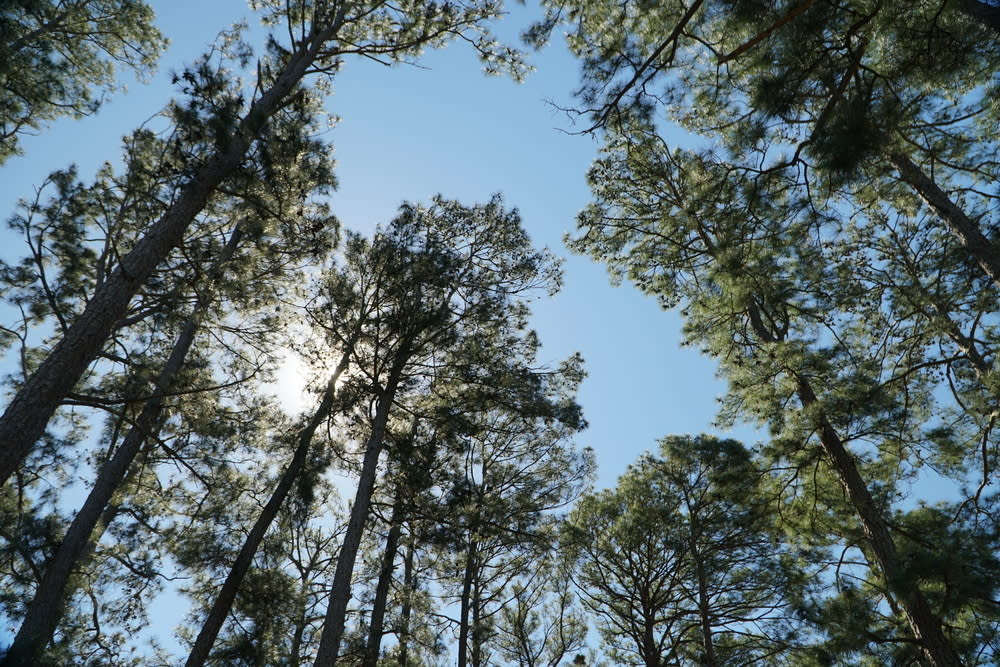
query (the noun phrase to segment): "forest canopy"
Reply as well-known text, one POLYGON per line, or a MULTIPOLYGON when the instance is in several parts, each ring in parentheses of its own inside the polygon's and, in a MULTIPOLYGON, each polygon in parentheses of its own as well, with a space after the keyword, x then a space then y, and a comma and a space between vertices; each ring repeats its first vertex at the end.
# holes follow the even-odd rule
MULTIPOLYGON (((11 245, 0 262, 4 407, 0 422, 0 665, 432 665, 487 666, 991 665, 1000 660, 1000 508, 997 497, 1000 305, 1000 5, 990 0, 706 0, 542 2, 516 12, 523 35, 512 42, 500 1, 253 0, 255 26, 219 26, 219 39, 170 75, 173 92, 154 123, 120 128, 122 159, 89 173, 65 163, 5 213, 11 245), (418 70, 427 52, 456 42, 487 71, 520 81, 547 42, 565 42, 580 77, 574 93, 550 91, 580 141, 600 146, 588 173, 589 198, 565 244, 682 317, 682 342, 712 360, 726 386, 711 433, 663 436, 606 488, 596 488, 596 450, 615 452, 622 442, 585 442, 587 362, 579 352, 552 360, 535 330, 532 309, 554 298, 566 281, 560 251, 537 246, 529 222, 502 193, 471 202, 440 195, 404 203, 372 229, 354 229, 339 220, 330 99, 343 73, 360 61, 418 70), (293 357, 309 370, 306 400, 294 414, 273 395, 275 376, 293 357), (720 433, 745 424, 746 442, 720 433)), ((10 169, 52 125, 100 113, 106 98, 123 94, 123 73, 151 78, 169 37, 154 26, 169 4, 131 0, 18 0, 0 7, 0 170, 10 169)), ((698 385, 665 368, 663 382, 698 385)), ((649 389, 599 387, 606 394, 649 389)))

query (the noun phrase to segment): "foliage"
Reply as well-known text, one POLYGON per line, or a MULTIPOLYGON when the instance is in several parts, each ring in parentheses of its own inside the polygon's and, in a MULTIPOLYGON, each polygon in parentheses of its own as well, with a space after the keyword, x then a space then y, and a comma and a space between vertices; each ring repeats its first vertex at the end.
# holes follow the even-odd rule
POLYGON ((66 115, 78 117, 96 112, 105 95, 116 87, 115 68, 126 67, 143 79, 152 72, 166 41, 154 26, 153 12, 147 3, 135 0, 14 0, 0 7, 0 90, 5 91, 0 100, 0 164, 20 150, 20 136, 42 128, 56 118, 66 115))
POLYGON ((761 475, 751 462, 749 454, 737 441, 701 437, 669 437, 661 441, 660 457, 645 456, 620 477, 617 487, 584 497, 571 515, 566 532, 567 547, 578 565, 574 579, 583 602, 599 619, 598 627, 610 655, 619 664, 640 664, 649 667, 671 664, 747 665, 781 660, 778 656, 792 646, 789 599, 794 578, 786 572, 790 550, 781 544, 761 491, 761 475))
POLYGON ((850 620, 880 617, 869 650, 881 662, 895 643, 920 647, 908 658, 943 665, 989 661, 990 641, 974 647, 965 625, 952 623, 929 578, 904 583, 906 535, 889 518, 904 502, 918 475, 952 475, 968 503, 981 498, 995 485, 992 416, 997 397, 993 364, 998 258, 991 240, 995 226, 996 135, 982 130, 997 121, 993 95, 998 45, 990 23, 961 3, 921 2, 898 8, 882 2, 697 2, 659 4, 654 11, 609 2, 549 3, 551 19, 532 34, 540 40, 562 19, 571 22, 570 46, 582 57, 581 111, 605 145, 590 174, 595 202, 579 217, 580 232, 571 243, 684 315, 686 339, 718 359, 730 388, 720 417, 727 422, 746 418, 769 427, 773 438, 765 452, 780 475, 792 525, 816 531, 814 543, 837 544, 859 559, 849 575, 864 583, 839 586, 850 594, 850 620), (694 142, 678 138, 677 125, 700 135, 694 142))
MULTIPOLYGON (((256 55, 238 27, 173 78, 179 93, 155 123, 125 136, 122 163, 85 178, 71 167, 53 173, 8 221, 25 243, 24 258, 0 265, 1 297, 14 314, 0 329, 11 367, 3 383, 13 396, 0 425, 5 484, 0 495, 0 609, 9 628, 29 628, 4 664, 132 664, 177 662, 167 650, 139 645, 159 595, 184 594, 193 606, 177 633, 194 647, 190 664, 437 664, 457 648, 459 666, 586 664, 591 621, 614 665, 986 665, 1000 656, 997 442, 1000 257, 997 247, 999 13, 994 3, 971 0, 670 0, 662 3, 546 0, 547 16, 526 35, 538 45, 562 25, 582 66, 577 115, 603 143, 589 176, 593 197, 569 243, 685 317, 684 341, 714 357, 728 385, 718 422, 751 421, 769 433, 755 450, 709 436, 673 436, 631 466, 615 488, 586 494, 594 460, 572 440, 586 424, 575 396, 585 373, 578 354, 553 367, 542 365, 527 303, 561 285, 558 260, 531 245, 518 214, 498 197, 474 206, 440 198, 408 205, 370 236, 339 230, 325 197, 336 187, 330 145, 321 139, 331 83, 351 56, 404 64, 457 38, 471 45, 490 71, 524 75, 522 55, 491 37, 500 2, 252 1, 271 37, 256 55), (292 419, 273 406, 265 384, 290 350, 313 366, 315 407, 292 419), (952 496, 931 502, 916 495, 927 481, 948 481, 952 496), (332 499, 345 478, 358 487, 347 514, 332 499)), ((19 139, 64 115, 92 114, 115 85, 116 66, 148 75, 163 44, 145 4, 123 0, 20 0, 0 8, 0 162, 19 151, 19 139)))

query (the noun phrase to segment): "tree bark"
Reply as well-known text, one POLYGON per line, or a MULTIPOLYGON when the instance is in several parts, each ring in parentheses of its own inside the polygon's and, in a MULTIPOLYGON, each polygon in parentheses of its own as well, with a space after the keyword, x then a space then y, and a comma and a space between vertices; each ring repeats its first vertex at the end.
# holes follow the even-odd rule
POLYGON ((4 485, 43 434, 52 415, 98 354, 117 323, 125 314, 132 298, 174 247, 181 242, 188 227, 205 206, 220 184, 242 164, 247 152, 270 117, 284 105, 313 62, 320 56, 324 43, 335 36, 343 21, 343 10, 335 20, 321 30, 314 26, 308 36, 291 55, 270 88, 262 93, 242 119, 233 137, 210 157, 185 186, 167 211, 121 260, 121 265, 95 292, 85 309, 69 328, 62 339, 19 389, 0 418, 0 485, 4 485))
POLYGON ((377 464, 383 448, 384 435, 392 405, 409 355, 409 344, 403 344, 397 354, 384 388, 380 393, 371 432, 365 447, 365 453, 355 498, 347 528, 338 558, 327 612, 315 662, 315 667, 332 667, 336 662, 345 625, 347 607, 351 593, 351 580, 353 571, 368 515, 377 474, 377 464))
POLYGON ((279 511, 294 483, 304 468, 307 456, 316 430, 330 414, 336 393, 336 383, 347 367, 353 352, 353 346, 357 339, 356 334, 349 342, 338 364, 327 383, 322 400, 309 422, 300 433, 292 460, 284 471, 270 498, 255 522, 236 558, 204 622, 185 664, 186 667, 201 667, 205 662, 237 595, 239 588, 266 533, 279 511))
MULTIPOLYGON (((29 667, 38 663, 42 652, 51 640, 64 610, 69 578, 99 539, 103 529, 95 535, 95 531, 114 494, 121 486, 132 463, 151 435, 157 431, 164 405, 163 396, 169 391, 182 368, 208 304, 207 296, 198 304, 198 308, 185 323, 155 384, 154 394, 146 403, 113 456, 102 466, 94 486, 64 536, 57 551, 48 564, 17 635, 1 665, 5 667, 29 667)), ((213 275, 221 270, 222 265, 230 260, 242 238, 242 228, 237 224, 213 268, 213 275)))
POLYGON ((917 193, 937 214, 984 271, 996 285, 1000 287, 1000 253, 995 245, 983 235, 977 224, 968 217, 931 178, 904 154, 895 152, 887 154, 887 159, 899 173, 902 180, 910 185, 917 193))
POLYGON ((366 649, 362 667, 377 667, 383 632, 385 612, 389 589, 395 567, 395 561, 402 531, 403 511, 402 506, 403 500, 397 496, 390 521, 390 528, 387 538, 369 624, 369 632, 366 644, 366 649))

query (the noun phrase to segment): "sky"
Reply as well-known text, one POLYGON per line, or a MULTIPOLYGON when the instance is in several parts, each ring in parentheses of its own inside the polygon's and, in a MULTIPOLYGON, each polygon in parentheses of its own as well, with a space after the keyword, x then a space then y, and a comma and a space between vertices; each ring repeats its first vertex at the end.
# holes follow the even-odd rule
MULTIPOLYGON (((533 241, 564 258, 564 286, 559 295, 534 302, 532 323, 543 344, 541 359, 553 365, 575 352, 582 353, 588 375, 578 396, 590 427, 576 438, 579 445, 593 447, 598 465, 597 487, 610 487, 627 466, 667 434, 721 433, 712 424, 725 384, 715 377, 716 364, 692 348, 681 348, 681 319, 629 286, 612 287, 604 267, 585 257, 574 256, 564 247, 563 236, 574 231, 576 214, 589 202, 586 172, 597 151, 596 139, 576 133, 571 119, 557 108, 571 106, 579 68, 558 37, 548 48, 529 57, 536 70, 519 84, 502 77, 486 77, 472 49, 462 43, 426 53, 417 66, 386 67, 371 61, 349 60, 335 78, 327 109, 341 119, 328 136, 335 148, 339 189, 331 197, 332 210, 345 228, 366 233, 391 219, 403 201, 426 202, 436 193, 469 204, 486 201, 494 192, 502 193, 508 206, 516 207, 533 241)), ((49 172, 76 164, 85 180, 104 162, 121 163, 120 138, 154 116, 174 94, 169 75, 195 59, 220 30, 245 16, 254 23, 244 0, 151 0, 159 27, 173 42, 160 61, 159 74, 145 85, 126 77, 128 92, 111 96, 98 114, 82 120, 63 119, 23 142, 24 153, 0 166, 0 214, 5 220, 14 213, 17 198, 30 198, 49 172)), ((538 13, 511 2, 514 12, 499 28, 502 35, 512 40, 538 13)), ((278 389, 287 405, 306 409, 291 362, 278 389)), ((0 257, 10 261, 24 253, 23 241, 0 225, 0 257)), ((760 434, 745 427, 727 435, 752 443, 760 434)), ((172 609, 161 616, 178 620, 172 609)))
MULTIPOLYGON (((577 66, 558 36, 548 48, 529 57, 536 70, 520 85, 507 78, 486 76, 472 49, 462 43, 426 53, 417 65, 388 67, 371 61, 349 60, 336 78, 327 109, 341 119, 328 135, 335 148, 339 189, 331 198, 332 209, 345 228, 365 232, 391 219, 403 201, 427 202, 436 192, 467 204, 486 201, 494 192, 501 192, 507 205, 518 209, 533 241, 564 258, 564 286, 559 295, 534 302, 532 324, 543 342, 541 360, 553 365, 576 351, 583 355, 588 373, 579 395, 589 427, 576 441, 596 451, 599 487, 609 486, 641 452, 655 448, 657 439, 668 434, 715 432, 712 422, 725 384, 715 378, 716 365, 693 349, 680 347, 680 318, 628 286, 612 287, 604 267, 587 258, 572 255, 564 246, 563 237, 574 230, 576 213, 588 203, 586 172, 597 151, 596 139, 576 132, 571 119, 556 107, 570 106, 578 77, 577 66)), ((64 119, 23 142, 24 154, 0 166, 0 210, 5 220, 14 212, 17 198, 30 197, 49 172, 76 163, 82 178, 88 179, 103 162, 121 163, 120 138, 154 116, 174 94, 168 76, 196 58, 221 29, 245 16, 255 23, 243 0, 153 0, 159 27, 173 42, 161 60, 157 76, 145 85, 125 75, 128 91, 109 98, 97 115, 80 120, 64 119)), ((498 27, 502 36, 512 39, 539 13, 511 2, 513 13, 498 27)), ((23 242, 5 227, 0 230, 0 256, 10 260, 23 253, 23 242)), ((279 389, 288 405, 302 405, 292 363, 279 389)), ((728 435, 751 442, 756 433, 746 427, 728 435)))

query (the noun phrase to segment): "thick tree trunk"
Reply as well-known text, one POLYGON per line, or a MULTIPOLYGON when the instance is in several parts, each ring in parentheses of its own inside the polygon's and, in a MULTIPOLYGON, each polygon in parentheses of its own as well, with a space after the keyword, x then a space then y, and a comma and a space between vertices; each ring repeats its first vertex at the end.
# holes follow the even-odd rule
MULTIPOLYGON (((68 592, 66 584, 87 553, 91 551, 103 530, 95 532, 113 495, 121 486, 132 463, 150 436, 156 432, 163 410, 163 397, 169 391, 182 367, 208 303, 206 297, 184 325, 156 382, 153 395, 146 403, 121 444, 101 468, 93 488, 65 534, 56 553, 48 563, 42 580, 28 609, 19 631, 2 664, 8 666, 29 667, 38 663, 40 654, 49 643, 62 615, 68 592)), ((241 226, 237 225, 213 267, 213 274, 231 259, 242 238, 241 226)))
POLYGON ((899 173, 902 180, 911 186, 917 193, 937 214, 979 265, 998 287, 1000 285, 1000 250, 983 235, 977 224, 968 217, 948 196, 937 184, 903 153, 887 153, 887 159, 899 173))
MULTIPOLYGON (((161 388, 158 382, 157 395, 148 402, 121 445, 102 467, 94 487, 68 529, 55 555, 48 565, 16 638, 2 664, 6 667, 36 665, 41 652, 50 641, 61 617, 67 592, 67 582, 87 549, 103 511, 124 478, 129 467, 146 441, 148 435, 156 431, 154 426, 162 410, 161 388)), ((159 379, 171 381, 180 367, 194 334, 195 326, 189 321, 170 358, 159 379)))
POLYGON ((241 165, 248 150, 269 118, 282 107, 320 53, 324 43, 335 36, 343 20, 342 12, 330 25, 313 31, 291 55, 271 86, 253 104, 229 142, 208 159, 182 190, 168 210, 121 260, 121 266, 96 291, 83 312, 71 325, 62 339, 18 390, 0 420, 0 485, 5 484, 43 433, 53 413, 99 353, 117 323, 125 314, 132 298, 174 247, 181 242, 189 225, 202 210, 219 185, 241 165))
POLYGON ((397 496, 390 521, 390 529, 388 534, 370 619, 365 656, 361 667, 377 667, 378 660, 383 634, 384 618, 390 585, 395 568, 395 561, 402 531, 403 513, 402 505, 404 500, 397 496))
POLYGON ((348 366, 357 338, 356 334, 348 344, 338 364, 327 383, 322 400, 309 422, 300 433, 292 460, 284 471, 270 498, 253 525, 228 574, 199 633, 186 662, 186 667, 200 667, 205 663, 224 622, 230 611, 240 586, 266 533, 279 511, 294 483, 303 470, 315 431, 330 414, 336 393, 336 383, 348 366))
POLYGON ((664 662, 655 634, 656 619, 651 615, 645 612, 643 624, 642 653, 644 667, 660 667, 664 662))
POLYGON ((332 667, 336 662, 345 625, 347 608, 351 593, 351 579, 368 515, 377 474, 377 464, 383 448, 383 439, 389 416, 402 373, 409 356, 408 345, 404 344, 398 352, 385 386, 379 397, 371 433, 365 446, 365 453, 355 498, 347 528, 338 558, 327 612, 315 662, 315 667, 332 667))
MULTIPOLYGON (((820 412, 817 424, 823 449, 859 519, 877 566, 881 571, 884 582, 898 596, 901 611, 930 665, 934 667, 961 667, 960 659, 944 635, 940 619, 934 615, 920 589, 915 585, 904 591, 894 590, 899 582, 899 570, 896 548, 884 517, 857 468, 854 458, 831 423, 820 412)), ((798 398, 805 409, 818 405, 819 401, 808 379, 794 371, 790 371, 796 381, 798 398)), ((758 306, 751 304, 749 313, 752 329, 765 344, 777 341, 764 324, 758 306)))

